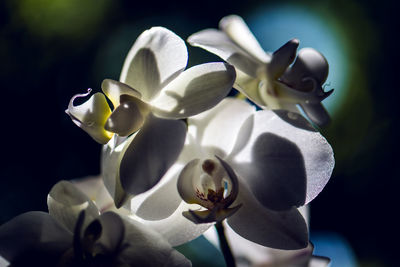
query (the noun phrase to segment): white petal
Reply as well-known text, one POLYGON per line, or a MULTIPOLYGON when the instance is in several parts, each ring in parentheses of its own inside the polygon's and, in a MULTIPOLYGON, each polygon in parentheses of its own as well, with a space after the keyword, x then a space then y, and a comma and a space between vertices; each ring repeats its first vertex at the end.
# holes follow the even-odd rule
POLYGON ((121 138, 116 135, 105 145, 103 147, 101 158, 101 175, 105 186, 108 191, 113 199, 115 204, 118 208, 126 202, 129 197, 127 193, 123 189, 121 185, 120 178, 119 170, 121 161, 124 154, 126 150, 134 138, 135 138, 136 134, 132 134, 129 138, 121 138))
POLYGON ((299 45, 299 40, 295 39, 292 39, 286 43, 272 54, 272 57, 270 62, 269 62, 267 70, 268 70, 269 79, 272 81, 277 79, 281 77, 289 66, 294 60, 296 56, 297 49, 299 45))
POLYGON ((127 192, 134 195, 142 193, 153 187, 163 176, 178 157, 183 147, 186 135, 186 126, 184 122, 179 120, 169 120, 158 118, 150 114, 147 118, 143 127, 129 145, 126 150, 121 161, 119 171, 122 188, 127 192))
POLYGON ((252 55, 256 58, 263 62, 268 62, 269 57, 262 48, 242 18, 236 15, 232 15, 225 17, 220 21, 219 26, 233 41, 246 51, 252 55))
POLYGON ((167 118, 186 118, 200 113, 211 108, 220 102, 229 92, 232 88, 236 75, 234 68, 228 64, 220 63, 207 63, 192 67, 182 73, 162 90, 159 96, 154 99, 151 103, 156 115, 167 118))
POLYGON ((252 77, 257 77, 258 73, 261 72, 264 67, 263 62, 251 55, 249 52, 242 49, 229 38, 226 33, 215 29, 207 29, 196 33, 190 36, 187 41, 193 46, 199 47, 204 49, 220 57, 229 63, 235 66, 235 68, 240 70, 248 75, 252 77))
POLYGON ((178 193, 177 186, 177 179, 179 174, 183 167, 182 165, 178 164, 174 164, 168 171, 161 180, 158 184, 148 191, 142 194, 146 196, 139 195, 138 197, 134 197, 131 201, 131 208, 132 212, 143 219, 150 220, 159 220, 164 219, 170 216, 177 208, 180 204, 182 200, 178 193), (141 203, 136 203, 139 201, 141 203))
POLYGON ((136 90, 128 85, 114 80, 108 79, 103 80, 103 81, 101 86, 104 93, 111 101, 115 109, 120 103, 120 96, 123 95, 129 95, 140 99, 141 97, 141 93, 136 90))
POLYGON ((261 97, 259 92, 259 88, 261 83, 261 80, 250 76, 238 69, 236 69, 236 71, 237 77, 235 81, 234 88, 241 92, 242 93, 248 98, 256 104, 261 107, 264 108, 265 104, 263 99, 261 97))
POLYGON ((52 266, 57 263, 59 256, 60 258, 65 250, 72 246, 72 233, 62 226, 53 218, 48 213, 36 211, 32 211, 20 215, 7 222, 0 226, 0 255, 5 259, 16 266, 52 266))
POLYGON ((71 118, 74 123, 85 131, 96 141, 102 144, 104 144, 108 142, 112 136, 112 134, 104 129, 105 122, 111 114, 110 108, 104 95, 100 93, 93 94, 85 103, 74 107, 74 100, 79 97, 85 97, 91 92, 90 88, 86 94, 79 94, 72 97, 69 103, 68 108, 66 112, 71 118))
POLYGON ((125 60, 121 74, 120 81, 127 84, 141 93, 145 101, 151 100, 159 91, 167 83, 183 70, 186 66, 188 58, 186 45, 182 39, 168 29, 161 27, 153 27, 140 35, 130 50, 125 60))
POLYGON ((97 241, 100 243, 110 252, 118 252, 123 241, 125 237, 125 225, 121 217, 116 214, 117 213, 111 212, 107 212, 102 214, 98 219, 102 227, 100 239, 97 241))
POLYGON ((6 267, 10 266, 10 262, 8 261, 0 255, 0 266, 6 267))
MULTIPOLYGON (((260 245, 244 238, 239 235, 226 223, 224 225, 225 229, 225 233, 233 253, 237 261, 242 260, 250 263, 250 266, 261 266, 270 267, 277 266, 282 267, 286 266, 295 267, 305 266, 304 262, 307 262, 310 257, 313 249, 309 246, 303 249, 297 250, 282 250, 274 249, 260 245)), ((204 236, 216 246, 219 247, 218 237, 214 228, 211 228, 204 233, 204 236)))
POLYGON ((181 213, 190 209, 196 209, 200 206, 196 205, 189 205, 182 201, 179 206, 172 215, 167 218, 160 220, 155 221, 145 220, 135 217, 136 219, 160 233, 172 246, 177 246, 188 242, 198 237, 210 227, 214 224, 213 223, 195 224, 183 216, 181 213))
POLYGON ((261 245, 279 249, 300 249, 306 247, 308 243, 308 233, 307 226, 301 214, 294 208, 281 212, 275 212, 263 207, 254 197, 244 184, 241 184, 239 194, 237 199, 233 205, 239 204, 243 205, 237 212, 227 219, 227 222, 232 229, 238 234, 251 241, 261 245))
POLYGON ((299 206, 310 201, 318 195, 329 180, 334 166, 333 150, 324 137, 313 129, 305 119, 299 115, 286 118, 295 121, 293 125, 283 120, 271 111, 259 111, 254 116, 253 130, 247 146, 234 158, 238 166, 233 166, 238 175, 244 177, 257 198, 264 205, 277 210, 288 208, 291 204, 299 206))
POLYGON ((70 181, 83 193, 91 200, 93 201, 101 213, 106 211, 115 209, 114 201, 107 190, 104 185, 103 179, 99 176, 91 176, 82 178, 70 181))
POLYGON ((219 156, 224 157, 230 154, 234 147, 243 124, 249 116, 255 112, 255 107, 243 100, 228 97, 215 107, 203 113, 188 119, 189 127, 195 128, 195 139, 200 143, 202 147, 211 150, 220 151, 219 156))
POLYGON ((180 253, 172 248, 170 244, 157 232, 145 225, 133 220, 124 219, 124 221, 126 232, 124 243, 124 248, 118 256, 120 260, 134 266, 155 266, 178 267, 187 267, 191 266, 191 262, 180 253))
POLYGON ((80 191, 79 191, 75 185, 68 181, 61 181, 54 185, 48 195, 47 202, 48 207, 50 215, 54 218, 61 224, 72 232, 74 231, 77 220, 79 215, 82 210, 86 210, 85 223, 86 225, 95 218, 99 215, 99 211, 93 202, 85 195, 80 191))

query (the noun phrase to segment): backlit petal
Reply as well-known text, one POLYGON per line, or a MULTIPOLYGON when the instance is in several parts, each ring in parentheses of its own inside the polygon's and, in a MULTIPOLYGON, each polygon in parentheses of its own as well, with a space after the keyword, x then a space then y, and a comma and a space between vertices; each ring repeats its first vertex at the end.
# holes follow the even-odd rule
POLYGON ((85 195, 80 191, 79 191, 75 185, 68 181, 61 181, 54 185, 48 195, 47 202, 50 215, 54 218, 61 224, 72 232, 74 231, 75 225, 79 215, 82 210, 86 210, 85 223, 87 224, 99 215, 99 211, 93 202, 85 195))
POLYGON ((126 57, 119 81, 127 84, 141 93, 144 101, 148 101, 158 94, 159 90, 163 87, 186 67, 188 58, 186 45, 183 40, 171 31, 162 27, 154 27, 145 31, 139 36, 126 57))
POLYGON ((182 73, 162 90, 159 96, 154 99, 151 103, 153 107, 153 111, 156 115, 167 118, 186 118, 200 113, 213 107, 221 101, 229 92, 232 88, 236 75, 234 68, 228 64, 220 63, 208 63, 195 66, 187 70, 182 73))
POLYGON ((52 217, 48 213, 36 211, 31 211, 20 215, 7 222, 0 226, 0 255, 15 266, 55 266, 58 260, 67 249, 72 246, 72 233, 62 226, 52 217))
POLYGON ((316 197, 329 180, 334 166, 334 161, 332 149, 324 137, 313 129, 302 116, 294 114, 291 119, 296 121, 297 127, 281 119, 271 111, 259 111, 254 115, 253 129, 247 145, 234 159, 238 166, 232 165, 239 176, 243 177, 259 201, 265 206, 275 210, 281 210, 289 208, 294 205, 299 206, 306 204, 316 197))
POLYGON ((263 67, 263 62, 256 58, 240 47, 231 40, 226 33, 215 29, 207 29, 196 33, 192 35, 188 38, 188 42, 193 46, 199 47, 217 55, 243 72, 252 77, 256 77, 263 67))
POLYGON ((237 199, 233 205, 241 203, 243 205, 237 212, 227 219, 227 222, 234 231, 243 237, 251 241, 261 245, 279 249, 300 249, 306 247, 308 243, 308 233, 307 226, 302 216, 297 210, 296 208, 281 212, 276 212, 263 207, 248 190, 244 184, 241 184, 239 194, 237 199))
POLYGON ((165 240, 161 234, 145 225, 142 224, 134 220, 129 220, 124 218, 126 236, 124 242, 124 248, 118 256, 122 262, 131 263, 128 265, 141 266, 154 266, 177 267, 191 267, 191 262, 183 255, 171 247, 171 245, 165 240))
POLYGON ((264 51, 242 18, 236 15, 231 15, 225 17, 220 21, 219 26, 234 42, 250 54, 256 58, 263 62, 269 62, 269 57, 264 51))
POLYGON ((90 176, 82 178, 71 180, 74 185, 91 200, 95 203, 96 207, 99 209, 100 213, 110 210, 114 210, 115 208, 114 201, 107 190, 104 185, 103 179, 99 176, 90 176))
POLYGON ((130 195, 121 187, 120 175, 119 170, 121 161, 126 150, 131 142, 135 138, 136 134, 134 134, 127 138, 124 137, 122 138, 116 135, 105 145, 103 147, 101 158, 101 174, 104 184, 114 201, 116 207, 120 207, 125 204, 128 199, 129 201, 130 195))
POLYGON ((182 201, 179 206, 174 212, 171 216, 162 220, 153 221, 147 220, 142 220, 138 218, 139 221, 149 226, 153 229, 162 234, 165 239, 173 246, 177 246, 188 242, 198 237, 210 227, 214 224, 213 223, 195 224, 183 216, 182 212, 192 209, 193 210, 198 208, 198 205, 190 205, 182 201))
POLYGON ((142 193, 150 189, 160 180, 177 158, 184 144, 186 133, 186 126, 183 121, 175 120, 169 120, 158 118, 150 114, 147 119, 143 127, 131 142, 127 148, 124 154, 119 168, 119 172, 122 188, 127 192, 134 195, 142 193))
POLYGON ((237 140, 239 132, 243 124, 249 116, 255 112, 255 107, 245 101, 229 97, 226 98, 214 108, 188 119, 189 127, 195 129, 195 138, 201 145, 203 147, 209 150, 213 148, 217 148, 219 149, 214 149, 219 156, 224 157, 230 154, 237 140), (218 154, 217 150, 221 150, 222 154, 218 154))
POLYGON ((281 77, 289 66, 294 60, 296 56, 297 49, 299 45, 299 41, 296 39, 292 39, 286 43, 273 53, 272 56, 271 60, 268 64, 267 70, 268 70, 269 79, 272 81, 277 79, 281 77))
POLYGON ((180 204, 182 200, 178 192, 177 186, 177 182, 178 176, 184 166, 180 164, 175 163, 167 172, 158 184, 157 184, 152 188, 139 196, 135 197, 131 201, 131 208, 132 212, 143 219, 150 220, 159 220, 164 219, 170 216, 177 208, 180 204))

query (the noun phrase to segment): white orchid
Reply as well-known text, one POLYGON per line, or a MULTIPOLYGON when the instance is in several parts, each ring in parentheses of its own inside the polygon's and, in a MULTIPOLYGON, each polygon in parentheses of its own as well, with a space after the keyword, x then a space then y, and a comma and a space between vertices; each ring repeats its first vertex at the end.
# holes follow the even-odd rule
POLYGON ((98 142, 104 144, 108 142, 115 133, 121 136, 127 136, 135 132, 144 125, 149 114, 153 114, 158 117, 170 119, 181 119, 197 114, 214 106, 227 95, 232 87, 236 75, 233 67, 224 63, 208 63, 195 66, 185 70, 188 58, 187 49, 183 40, 168 29, 160 27, 153 27, 140 35, 130 50, 124 63, 119 81, 107 79, 102 82, 102 90, 112 103, 115 110, 111 110, 104 95, 96 92, 87 102, 74 107, 74 99, 86 96, 91 92, 76 95, 72 98, 66 111, 70 116, 74 123, 83 129, 98 142))
POLYGON ((329 66, 323 55, 311 48, 304 48, 300 50, 296 59, 296 51, 300 41, 292 39, 272 54, 266 53, 262 48, 240 16, 232 15, 223 18, 219 24, 220 30, 214 29, 207 29, 191 35, 187 40, 191 45, 200 47, 214 53, 234 66, 237 72, 237 76, 234 87, 262 108, 277 109, 285 109, 297 113, 301 112, 297 107, 298 104, 312 122, 319 126, 327 124, 330 119, 328 114, 320 102, 334 91, 324 92, 322 86, 328 75, 329 66))
MULTIPOLYGON (((49 213, 41 212, 29 212, 18 216, 0 227, 0 254, 13 266, 24 266, 28 265, 49 266, 137 266, 191 266, 190 261, 171 247, 169 243, 158 233, 138 222, 131 220, 123 215, 119 215, 111 211, 101 213, 93 201, 69 181, 61 181, 54 186, 48 196, 49 213)), ((101 180, 91 179, 86 183, 80 184, 80 188, 87 189, 88 184, 94 185, 101 180)), ((109 198, 104 198, 104 190, 97 199, 100 203, 105 204, 109 198)))
POLYGON ((162 180, 152 190, 131 200, 131 209, 145 224, 156 225, 160 229, 165 228, 164 234, 174 245, 189 241, 207 229, 215 221, 220 221, 226 218, 229 226, 237 233, 243 237, 264 246, 286 249, 299 249, 305 247, 308 242, 307 225, 296 207, 307 204, 318 195, 330 178, 334 164, 332 149, 325 139, 303 118, 299 115, 295 118, 284 111, 274 112, 265 110, 256 112, 254 107, 242 100, 228 98, 209 111, 188 119, 189 128, 185 146, 177 162, 162 180), (191 223, 190 228, 179 227, 180 231, 172 230, 173 236, 166 233, 175 226, 169 225, 174 217, 182 225, 183 215, 198 224, 191 223))

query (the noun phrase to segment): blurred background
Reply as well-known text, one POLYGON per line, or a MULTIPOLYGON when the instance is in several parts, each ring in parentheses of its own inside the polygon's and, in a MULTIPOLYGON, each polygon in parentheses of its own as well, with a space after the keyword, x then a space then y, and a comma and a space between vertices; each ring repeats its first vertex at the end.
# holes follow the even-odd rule
MULTIPOLYGON (((90 88, 99 91, 102 80, 106 78, 118 79, 125 56, 139 34, 152 26, 163 26, 172 30, 184 39, 193 33, 206 28, 216 28, 220 19, 228 14, 237 14, 243 17, 265 50, 274 51, 291 38, 300 38, 300 47, 314 47, 325 55, 330 65, 330 72, 325 89, 335 88, 335 92, 324 102, 332 116, 332 123, 321 131, 334 148, 336 164, 333 176, 324 190, 313 202, 311 208, 311 238, 320 254, 330 251, 335 266, 396 266, 397 230, 398 226, 397 211, 399 181, 398 156, 399 144, 396 122, 399 114, 397 103, 399 98, 397 58, 398 10, 394 1, 317 0, 303 1, 167 1, 59 0, 2 0, 0 4, 0 79, 3 100, 1 122, 0 225, 21 213, 31 210, 47 210, 46 197, 51 187, 59 180, 76 178, 99 173, 100 146, 83 131, 74 125, 64 112, 71 97, 90 88), (337 240, 343 246, 338 250, 333 247, 337 240), (341 256, 348 261, 339 264, 341 256)), ((208 61, 221 61, 216 57, 198 48, 189 47, 189 66, 208 61)))

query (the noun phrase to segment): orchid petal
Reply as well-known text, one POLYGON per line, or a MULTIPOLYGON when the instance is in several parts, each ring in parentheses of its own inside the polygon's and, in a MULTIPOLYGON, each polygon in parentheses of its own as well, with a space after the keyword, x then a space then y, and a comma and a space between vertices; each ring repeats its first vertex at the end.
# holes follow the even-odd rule
POLYGON ((232 88, 236 75, 234 68, 228 64, 220 63, 207 63, 192 67, 182 73, 165 87, 158 96, 150 103, 153 107, 153 111, 156 115, 167 118, 184 118, 195 115, 213 107, 221 101, 229 92, 232 88))
POLYGON ((332 149, 324 137, 316 131, 307 130, 309 124, 301 115, 295 118, 302 127, 295 127, 281 119, 271 111, 259 111, 254 116, 252 135, 249 139, 248 144, 234 159, 237 164, 233 166, 238 175, 245 178, 247 183, 259 201, 265 206, 275 210, 283 210, 294 205, 299 206, 308 203, 318 195, 329 180, 334 166, 334 161, 332 149))
POLYGON ((101 235, 98 241, 102 246, 104 248, 108 251, 112 253, 113 252, 117 252, 120 250, 123 241, 125 237, 125 226, 123 221, 120 216, 113 212, 107 212, 102 214, 98 219, 102 227, 101 235))
POLYGON ((190 205, 182 201, 178 207, 170 217, 160 220, 153 221, 145 220, 138 218, 137 219, 144 224, 150 227, 158 232, 173 246, 177 246, 188 242, 198 237, 210 227, 214 224, 213 223, 195 224, 183 216, 182 213, 190 209, 194 210, 200 206, 194 205, 190 205))
POLYGON ((253 78, 258 76, 258 72, 259 74, 263 68, 263 62, 253 56, 246 51, 241 48, 230 39, 227 34, 221 31, 214 29, 207 29, 196 33, 190 36, 187 40, 191 45, 202 48, 222 58, 222 59, 235 66, 235 68, 240 70, 253 78))
POLYGON ((236 15, 231 15, 225 17, 220 21, 219 26, 233 41, 243 49, 252 55, 256 58, 263 62, 269 62, 269 56, 265 52, 252 33, 242 18, 236 15))
POLYGON ((116 209, 114 205, 114 201, 105 187, 102 178, 99 176, 90 176, 88 177, 82 178, 71 181, 77 188, 91 200, 95 203, 96 207, 99 209, 100 213, 102 213, 109 210, 116 209))
POLYGON ((236 71, 237 77, 235 81, 234 88, 241 92, 242 93, 248 98, 256 104, 261 107, 264 107, 265 105, 264 101, 260 95, 260 91, 259 88, 261 83, 262 83, 260 79, 252 77, 248 75, 242 71, 238 69, 236 69, 236 71))
POLYGON ((140 99, 141 97, 141 93, 136 90, 128 85, 111 79, 104 79, 102 83, 101 87, 104 93, 111 101, 114 107, 115 108, 120 105, 120 99, 121 95, 127 95, 140 99))
POLYGON ((187 49, 183 40, 171 31, 162 27, 153 27, 140 35, 130 50, 125 60, 120 79, 121 82, 125 83, 139 91, 142 95, 144 101, 149 101, 158 94, 159 90, 167 83, 182 71, 186 66, 188 58, 187 49))
POLYGON ((91 96, 88 101, 80 105, 76 106, 73 105, 74 100, 79 97, 85 97, 92 91, 89 89, 87 94, 78 94, 71 98, 66 112, 71 118, 74 123, 85 131, 96 141, 102 144, 104 144, 108 142, 112 136, 112 134, 103 129, 107 119, 111 113, 110 107, 109 107, 106 99, 103 94, 97 93, 91 96))
MULTIPOLYGON (((306 248, 298 250, 283 250, 275 249, 263 246, 246 239, 237 234, 228 224, 224 223, 224 227, 226 236, 233 254, 237 260, 241 259, 249 263, 250 266, 261 266, 270 267, 277 266, 282 267, 286 266, 295 267, 306 267, 312 253, 312 247, 310 243, 306 248)), ((203 234, 204 236, 217 247, 219 246, 218 237, 217 233, 214 228, 211 228, 203 234)))
POLYGON ((139 266, 155 266, 178 267, 187 267, 191 266, 190 261, 183 255, 171 247, 171 245, 157 232, 134 220, 123 220, 125 225, 126 235, 124 242, 124 248, 118 256, 121 261, 139 266))
POLYGON ((126 150, 129 146, 133 139, 135 138, 136 134, 132 134, 129 138, 121 138, 116 135, 103 147, 101 161, 101 175, 103 179, 106 188, 114 200, 115 206, 119 208, 126 203, 130 196, 122 187, 121 185, 119 168, 120 168, 121 161, 124 155, 126 150))
POLYGON ((36 211, 32 211, 20 215, 7 222, 0 226, 0 255, 8 261, 14 266, 28 266, 27 263, 31 266, 55 266, 59 258, 72 244, 72 234, 47 213, 36 211))
POLYGON ((255 112, 255 107, 245 101, 228 97, 226 98, 214 108, 188 119, 189 126, 196 129, 196 138, 202 147, 213 148, 218 148, 223 154, 218 156, 223 157, 230 154, 236 142, 235 142, 239 132, 243 124, 250 115, 255 112), (229 129, 229 131, 221 131, 221 129, 229 129))
POLYGON ((275 80, 281 77, 289 66, 294 60, 296 56, 297 49, 299 45, 299 41, 296 39, 292 39, 286 43, 281 47, 273 53, 271 60, 268 65, 267 69, 269 73, 270 77, 271 80, 275 80))
POLYGON ((239 194, 235 203, 244 205, 234 214, 226 219, 228 224, 237 234, 251 241, 261 245, 279 249, 300 249, 306 247, 308 243, 308 235, 307 226, 302 216, 297 210, 296 208, 281 212, 276 212, 263 207, 255 198, 251 192, 247 188, 245 184, 241 184, 239 194))
POLYGON ((86 211, 85 221, 86 225, 95 218, 99 215, 99 211, 93 202, 85 195, 72 183, 68 181, 61 181, 53 186, 48 195, 47 202, 50 215, 72 232, 74 231, 75 225, 78 217, 81 211, 84 210, 86 211))
POLYGON ((133 198, 131 202, 131 208, 132 212, 143 219, 150 220, 159 220, 164 219, 168 217, 177 209, 180 204, 182 200, 178 192, 177 186, 177 182, 178 176, 181 171, 183 166, 179 164, 175 163, 167 172, 158 184, 148 191, 142 194, 137 197, 133 198), (141 195, 146 195, 142 197, 141 195), (141 201, 140 199, 144 199, 141 201))
POLYGON ((160 180, 177 158, 184 144, 186 133, 186 126, 184 122, 177 120, 169 120, 158 118, 149 114, 143 127, 129 145, 126 150, 121 161, 119 171, 122 188, 127 192, 131 194, 139 194, 148 190, 156 184, 160 180))

